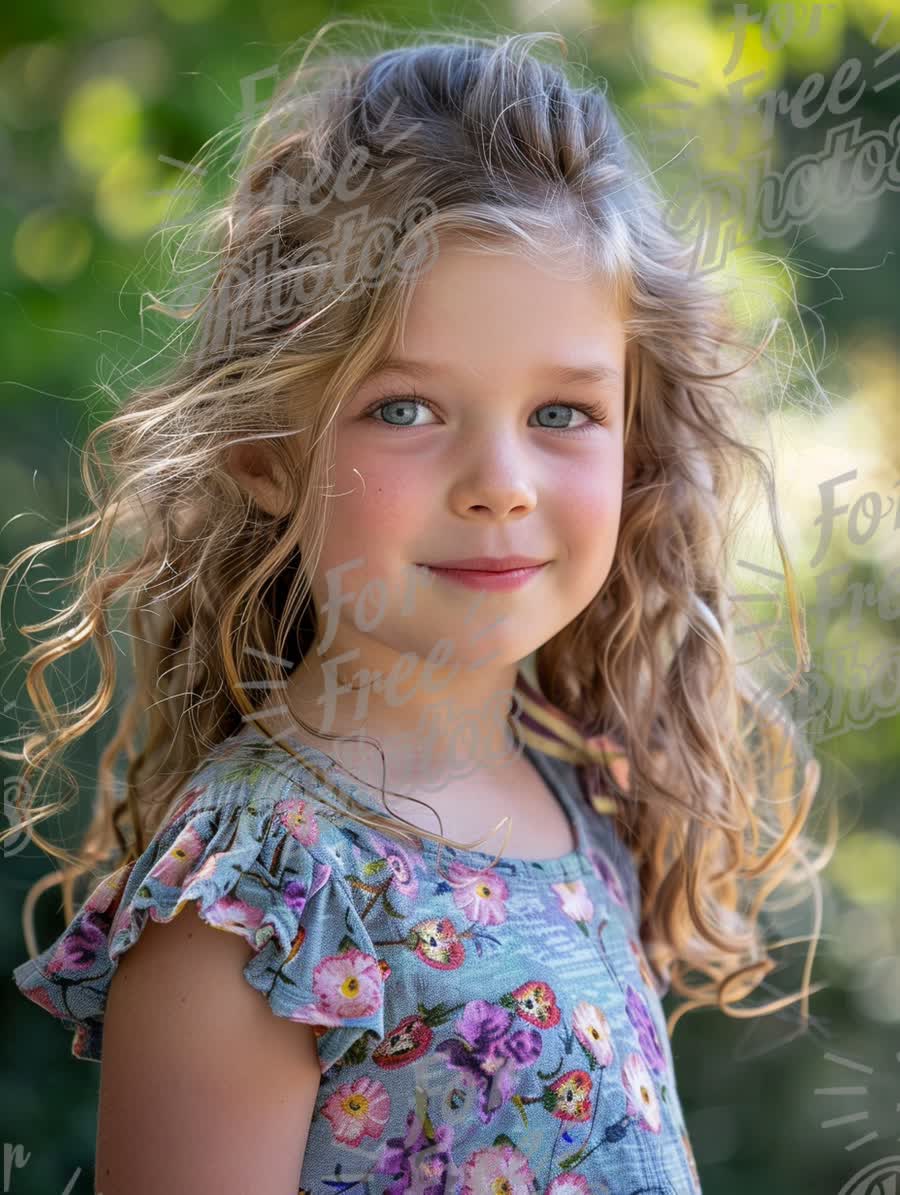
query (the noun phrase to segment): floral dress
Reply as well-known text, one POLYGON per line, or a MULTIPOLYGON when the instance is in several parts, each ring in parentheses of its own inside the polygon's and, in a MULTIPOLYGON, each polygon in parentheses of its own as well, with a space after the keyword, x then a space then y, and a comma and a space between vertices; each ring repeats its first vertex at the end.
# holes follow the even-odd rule
POLYGON ((244 980, 265 995, 275 1015, 313 1026, 322 1075, 298 1183, 298 1195, 413 1195, 695 1195, 700 1185, 676 1087, 672 1056, 657 985, 639 940, 637 872, 610 816, 597 813, 585 800, 581 768, 525 744, 522 749, 570 818, 577 847, 561 857, 540 861, 503 858, 487 871, 492 855, 443 847, 421 837, 415 850, 325 806, 341 804, 337 789, 374 811, 379 804, 321 752, 298 744, 299 761, 248 724, 207 758, 144 853, 101 881, 54 945, 12 973, 23 994, 74 1030, 72 1052, 77 1058, 101 1060, 105 1001, 119 959, 138 939, 148 919, 168 923, 192 900, 203 921, 243 937, 256 953, 243 969, 244 980))

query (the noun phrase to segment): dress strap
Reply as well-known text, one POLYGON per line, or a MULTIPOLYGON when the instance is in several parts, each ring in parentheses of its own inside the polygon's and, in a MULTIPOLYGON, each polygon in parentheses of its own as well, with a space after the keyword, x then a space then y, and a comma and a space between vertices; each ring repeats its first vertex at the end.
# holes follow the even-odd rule
POLYGON ((615 797, 603 791, 599 763, 606 765, 619 787, 628 792, 628 756, 610 735, 587 736, 574 719, 554 705, 527 680, 520 669, 517 675, 514 697, 517 708, 511 720, 517 737, 524 743, 550 756, 582 767, 588 798, 598 813, 618 813, 619 804, 615 797))

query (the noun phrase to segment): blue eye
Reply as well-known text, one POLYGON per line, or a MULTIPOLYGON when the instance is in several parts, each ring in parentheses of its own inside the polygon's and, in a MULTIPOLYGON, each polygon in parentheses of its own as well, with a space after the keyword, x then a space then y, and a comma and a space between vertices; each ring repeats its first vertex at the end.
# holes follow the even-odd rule
POLYGON ((587 423, 583 423, 574 428, 570 428, 568 424, 559 427, 558 423, 546 425, 548 431, 558 431, 589 431, 593 424, 606 424, 606 412, 600 406, 596 407, 581 406, 576 403, 547 403, 547 406, 538 406, 538 411, 578 411, 587 416, 587 423))
MULTIPOLYGON (((551 423, 537 425, 544 429, 570 435, 590 432, 593 427, 606 425, 608 418, 606 408, 600 404, 584 404, 555 401, 538 407, 537 412, 549 411, 554 412, 551 423), (573 426, 569 423, 561 422, 566 416, 554 413, 567 410, 579 412, 587 417, 584 423, 573 426)), ((433 405, 414 391, 406 394, 385 396, 369 407, 363 416, 374 420, 393 430, 417 426, 428 426, 427 424, 415 423, 416 407, 423 407, 435 413, 433 405), (381 413, 393 407, 400 409, 402 422, 394 422, 382 417, 381 413)))
POLYGON ((380 413, 393 407, 401 411, 400 418, 405 421, 395 423, 380 417, 376 418, 376 422, 383 422, 387 427, 396 428, 414 426, 422 426, 414 423, 416 416, 416 407, 421 406, 433 411, 429 404, 415 395, 401 395, 382 401, 367 413, 374 418, 376 411, 380 413))

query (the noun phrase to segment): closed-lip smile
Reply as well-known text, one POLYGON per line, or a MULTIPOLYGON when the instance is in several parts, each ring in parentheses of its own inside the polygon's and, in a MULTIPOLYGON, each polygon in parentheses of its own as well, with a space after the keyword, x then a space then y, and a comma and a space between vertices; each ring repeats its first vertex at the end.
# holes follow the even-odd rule
POLYGON ((519 569, 537 567, 549 562, 545 559, 537 558, 521 555, 511 555, 503 557, 493 557, 483 556, 429 563, 425 567, 445 569, 468 570, 482 572, 501 572, 519 569))

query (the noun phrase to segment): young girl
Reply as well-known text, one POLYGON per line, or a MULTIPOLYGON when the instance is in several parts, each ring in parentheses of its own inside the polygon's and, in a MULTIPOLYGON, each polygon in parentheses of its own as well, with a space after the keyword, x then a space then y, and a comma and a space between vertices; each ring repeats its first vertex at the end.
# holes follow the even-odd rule
MULTIPOLYGON (((215 277, 189 313, 194 334, 170 378, 140 390, 88 442, 90 511, 52 542, 88 541, 75 602, 40 628, 52 633, 30 651, 29 689, 41 718, 25 745, 19 812, 35 841, 66 865, 48 879, 63 885, 68 929, 40 954, 25 909, 29 958, 14 970, 22 993, 74 1031, 74 1055, 103 1062, 95 1174, 102 1195, 375 1192, 688 1195, 701 1189, 676 1086, 670 1035, 685 1010, 712 1005, 732 1016, 756 1016, 810 997, 810 954, 800 995, 741 1005, 776 965, 758 921, 766 896, 796 874, 818 880, 802 833, 818 781, 811 759, 795 792, 796 736, 776 701, 765 702, 737 660, 726 572, 742 462, 754 467, 776 512, 769 468, 739 432, 750 372, 721 368, 735 337, 728 299, 686 266, 691 254, 662 221, 662 202, 600 89, 578 87, 521 34, 492 43, 466 38, 304 64, 280 89, 246 146, 234 191, 210 223, 223 232, 215 277), (38 805, 38 785, 64 750, 111 709, 121 633, 133 652, 132 681, 100 765, 99 797, 81 852, 70 858, 33 831, 59 804, 38 805), (73 710, 56 709, 45 680, 47 666, 90 642, 102 668, 97 691, 73 710), (509 832, 499 852, 475 849, 504 821, 509 832), (686 998, 667 1023, 660 1002, 670 990, 686 998), (120 598, 130 612, 127 632, 109 625, 120 598), (88 897, 74 914, 73 881, 88 876, 88 897)), ((806 651, 792 576, 776 520, 795 646, 806 651)), ((48 547, 40 543, 13 561, 14 570, 48 547)))

